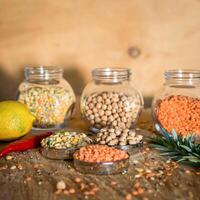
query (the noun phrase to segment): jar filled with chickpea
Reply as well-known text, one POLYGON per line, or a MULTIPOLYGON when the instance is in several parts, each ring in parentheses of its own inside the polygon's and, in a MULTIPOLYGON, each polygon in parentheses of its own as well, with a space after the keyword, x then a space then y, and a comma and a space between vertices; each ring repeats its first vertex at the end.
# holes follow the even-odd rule
POLYGON ((92 71, 92 76, 93 80, 89 83, 88 83, 83 92, 81 98, 81 110, 82 116, 86 119, 90 126, 92 130, 98 130, 104 127, 122 128, 129 128, 135 125, 142 110, 143 106, 143 99, 140 93, 133 85, 130 80, 131 73, 130 69, 124 68, 97 68, 92 71))

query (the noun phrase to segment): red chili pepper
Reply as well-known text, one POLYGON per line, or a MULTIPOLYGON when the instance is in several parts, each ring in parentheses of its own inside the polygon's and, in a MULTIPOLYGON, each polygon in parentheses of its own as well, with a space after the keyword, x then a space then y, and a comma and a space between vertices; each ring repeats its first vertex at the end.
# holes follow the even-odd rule
POLYGON ((42 139, 51 135, 53 133, 51 132, 44 132, 46 133, 41 133, 38 135, 30 135, 29 137, 25 138, 22 139, 11 143, 7 145, 4 149, 0 151, 0 157, 2 157, 6 155, 11 152, 22 151, 24 151, 30 149, 35 148, 39 146, 42 139))

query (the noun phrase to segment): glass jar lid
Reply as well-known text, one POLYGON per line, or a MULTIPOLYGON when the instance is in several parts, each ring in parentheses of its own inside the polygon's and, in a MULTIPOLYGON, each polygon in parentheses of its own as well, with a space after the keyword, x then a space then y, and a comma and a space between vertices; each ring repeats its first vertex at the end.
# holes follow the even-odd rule
POLYGON ((166 81, 167 80, 171 80, 173 79, 176 80, 174 79, 179 80, 186 80, 199 79, 200 81, 200 70, 169 70, 164 73, 166 81))
POLYGON ((200 70, 169 70, 164 73, 166 84, 168 84, 172 86, 184 87, 185 88, 199 86, 200 82, 200 70))
POLYGON ((127 68, 113 68, 107 67, 105 68, 97 68, 92 71, 92 75, 94 80, 101 81, 106 81, 110 82, 110 81, 114 82, 118 82, 122 81, 129 80, 131 74, 131 70, 127 68))
POLYGON ((61 67, 53 66, 40 66, 36 67, 25 67, 24 71, 26 80, 33 79, 46 80, 58 78, 62 77, 63 73, 63 69, 61 67))

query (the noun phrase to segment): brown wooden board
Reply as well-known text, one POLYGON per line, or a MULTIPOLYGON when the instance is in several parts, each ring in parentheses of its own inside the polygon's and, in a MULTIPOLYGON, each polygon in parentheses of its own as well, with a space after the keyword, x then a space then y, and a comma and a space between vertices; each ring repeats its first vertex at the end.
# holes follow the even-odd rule
MULTIPOLYGON (((59 160, 50 160, 45 158, 40 154, 39 149, 30 150, 22 153, 15 153, 9 154, 14 158, 8 161, 5 157, 0 159, 0 200, 46 200, 77 199, 114 200, 127 199, 150 200, 152 199, 165 200, 184 199, 182 200, 192 199, 196 200, 200 199, 199 191, 200 189, 200 170, 177 164, 159 155, 159 152, 150 148, 145 144, 143 148, 137 148, 131 153, 129 170, 126 174, 108 175, 97 175, 81 174, 74 169, 72 162, 59 160), (74 188, 76 193, 67 195, 62 192, 57 195, 56 188, 56 183, 62 179, 66 184, 67 189, 74 188), (92 188, 97 188, 97 191, 91 194, 92 188), (77 178, 80 178, 81 182, 79 184, 77 178)), ((150 119, 148 114, 145 111, 140 121, 139 126, 146 129, 151 129, 150 119)), ((69 124, 70 127, 78 127, 84 130, 87 129, 84 122, 74 118, 69 124)), ((142 131, 144 135, 148 135, 149 133, 145 131, 142 131)))

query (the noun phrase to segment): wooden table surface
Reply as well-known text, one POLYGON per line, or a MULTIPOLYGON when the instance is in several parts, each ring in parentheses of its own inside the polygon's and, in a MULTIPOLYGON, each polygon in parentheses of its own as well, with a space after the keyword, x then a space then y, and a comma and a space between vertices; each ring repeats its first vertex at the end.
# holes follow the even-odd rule
MULTIPOLYGON (((162 200, 186 200, 191 199, 196 200, 200 200, 200 169, 196 169, 177 164, 165 158, 160 156, 158 151, 151 149, 146 145, 142 148, 137 148, 131 154, 129 171, 125 174, 111 175, 98 175, 82 174, 76 171, 73 167, 72 162, 59 160, 50 160, 43 157, 40 153, 38 149, 31 150, 21 153, 11 153, 12 159, 7 161, 4 157, 0 159, 0 200, 37 200, 86 199, 117 200, 126 199, 151 200, 155 199, 162 200), (67 191, 59 193, 56 189, 56 185, 61 179, 66 183, 67 191), (75 190, 75 194, 67 194, 67 193, 71 187, 71 191, 75 190)), ((150 132, 142 131, 145 134, 152 134, 152 129, 149 111, 145 110, 143 113, 138 126, 143 129, 151 131, 150 132)), ((84 130, 88 130, 84 122, 77 118, 73 118, 69 123, 68 126, 73 128, 77 127, 84 130)))

